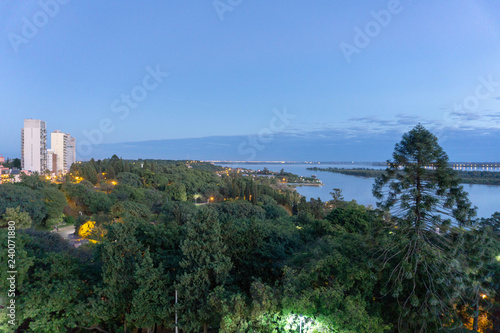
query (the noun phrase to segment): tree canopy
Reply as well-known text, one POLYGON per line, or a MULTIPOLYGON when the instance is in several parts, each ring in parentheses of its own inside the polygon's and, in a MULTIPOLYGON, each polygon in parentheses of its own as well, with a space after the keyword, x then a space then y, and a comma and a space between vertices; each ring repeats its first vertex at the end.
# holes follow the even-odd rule
MULTIPOLYGON (((498 330, 500 258, 499 215, 474 221, 472 208, 454 173, 445 166, 446 156, 433 135, 421 126, 417 126, 397 145, 389 168, 373 187, 381 205, 376 209, 344 201, 340 188, 332 191, 333 200, 307 199, 283 184, 283 178, 300 178, 284 171, 276 175, 244 174, 199 161, 141 160, 124 160, 115 155, 110 158, 73 164, 70 174, 54 184, 39 176, 24 177, 21 183, 0 185, 0 243, 7 244, 9 232, 6 222, 16 220, 16 300, 19 310, 15 327, 8 326, 4 295, 0 295, 0 330, 16 329, 20 332, 134 332, 174 331, 176 314, 182 332, 319 332, 356 333, 371 332, 444 332, 461 328, 492 332, 498 330), (89 241, 76 249, 51 230, 54 223, 74 223, 79 236, 89 241), (173 299, 177 289, 178 303, 173 299)), ((7 269, 0 272, 0 290, 7 290, 7 269)), ((1 245, 0 256, 9 259, 9 249, 1 245)))

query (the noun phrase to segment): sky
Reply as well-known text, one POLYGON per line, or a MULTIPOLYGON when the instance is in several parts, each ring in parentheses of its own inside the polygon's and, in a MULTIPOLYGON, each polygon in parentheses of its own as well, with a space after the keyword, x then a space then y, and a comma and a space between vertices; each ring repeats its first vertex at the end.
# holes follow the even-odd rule
POLYGON ((453 161, 500 161, 500 60, 500 3, 492 1, 373 1, 216 0, 200 1, 117 1, 40 0, 40 1, 0 1, 0 154, 9 157, 20 157, 20 130, 25 118, 46 120, 48 133, 58 129, 71 134, 77 139, 77 159, 109 157, 115 153, 127 158, 246 160, 386 161, 404 132, 421 123, 434 133, 453 161))

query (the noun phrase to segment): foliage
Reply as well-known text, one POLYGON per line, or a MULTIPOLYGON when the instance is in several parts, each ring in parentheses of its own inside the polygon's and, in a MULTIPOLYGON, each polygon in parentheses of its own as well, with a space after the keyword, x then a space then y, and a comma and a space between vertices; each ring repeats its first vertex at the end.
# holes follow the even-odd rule
POLYGON ((7 207, 5 212, 3 216, 2 225, 6 226, 9 221, 14 221, 15 223, 16 229, 28 228, 32 226, 32 220, 30 216, 27 212, 22 212, 21 213, 20 208, 19 206, 15 208, 13 208, 7 207))
POLYGON ((183 272, 179 277, 176 287, 179 291, 181 301, 180 312, 182 316, 182 328, 187 332, 197 331, 202 325, 206 326, 215 319, 207 296, 217 288, 223 287, 229 274, 232 264, 229 258, 226 254, 227 248, 222 242, 220 223, 214 210, 206 208, 200 211, 195 218, 190 220, 186 225, 186 238, 181 245, 183 257, 180 264, 183 272))
POLYGON ((100 319, 108 322, 114 329, 121 327, 125 330, 129 328, 142 327, 149 327, 156 323, 164 322, 163 315, 168 312, 166 308, 169 298, 165 295, 167 283, 164 279, 161 266, 157 268, 154 267, 149 253, 135 237, 137 222, 113 224, 108 231, 108 240, 102 244, 102 259, 103 265, 102 286, 97 288, 96 293, 101 296, 96 306, 105 315, 100 319))
POLYGON ((20 207, 20 211, 27 212, 30 216, 35 224, 41 224, 47 213, 46 207, 43 203, 43 197, 41 193, 26 187, 13 184, 4 184, 0 186, 0 214, 5 214, 7 208, 15 208, 20 207))
POLYGON ((62 220, 64 215, 63 212, 64 208, 68 205, 65 195, 57 189, 53 187, 44 187, 41 191, 44 197, 44 201, 47 212, 47 216, 44 222, 44 226, 49 228, 60 223, 62 220))
MULTIPOLYGON (((96 273, 82 258, 77 257, 75 252, 71 250, 66 242, 56 235, 38 232, 32 230, 28 232, 18 231, 16 238, 16 263, 17 267, 16 296, 16 327, 22 327, 21 331, 44 332, 65 332, 69 329, 75 327, 85 300, 89 297, 89 276, 96 273)), ((6 281, 2 271, 2 281, 6 281)))
MULTIPOLYGON (((443 163, 434 161, 435 170, 423 170, 412 160, 402 158, 413 153, 445 159, 432 136, 419 128, 404 137, 395 155, 396 166, 387 172, 386 185, 381 186, 381 210, 343 201, 341 189, 333 189, 333 201, 307 200, 288 188, 282 181, 301 181, 300 177, 281 171, 279 179, 232 171, 205 162, 158 160, 124 160, 115 155, 108 159, 76 163, 62 184, 53 184, 38 176, 24 176, 22 183, 0 185, 0 213, 4 219, 16 219, 16 267, 18 279, 19 321, 16 328, 21 332, 120 332, 166 330, 173 329, 176 310, 182 331, 197 332, 202 328, 223 332, 308 332, 336 332, 439 331, 459 326, 498 329, 500 270, 499 214, 463 227, 458 224, 468 222, 472 210, 453 173, 442 169, 443 163), (74 248, 55 233, 18 228, 31 223, 40 230, 62 220, 75 225, 86 238, 99 241, 74 248), (418 178, 425 187, 416 189, 418 178), (175 289, 180 303, 174 305, 175 289)), ((4 300, 0 294, 0 331, 5 327, 4 300)), ((5 245, 8 229, 0 227, 0 242, 5 245)), ((5 290, 6 270, 0 272, 0 289, 5 290)), ((8 248, 0 245, 0 256, 8 258, 8 248)))
POLYGON ((437 138, 422 126, 418 124, 414 129, 403 135, 402 141, 396 145, 392 161, 388 161, 389 165, 385 173, 376 179, 372 193, 379 199, 378 206, 385 210, 389 210, 396 217, 392 233, 393 237, 385 246, 380 256, 383 261, 383 268, 387 282, 382 290, 383 295, 391 295, 398 303, 390 309, 399 315, 398 329, 405 331, 434 331, 445 325, 457 324, 453 303, 464 293, 464 276, 459 262, 456 257, 461 244, 449 228, 452 222, 463 225, 469 221, 475 212, 467 198, 467 194, 459 184, 459 179, 454 171, 448 167, 448 157, 437 142, 437 138), (430 170, 425 167, 429 165, 435 166, 430 170))
POLYGON ((139 176, 133 173, 129 172, 122 172, 118 174, 116 178, 119 184, 128 185, 136 188, 141 186, 143 184, 142 183, 139 176))
POLYGON ((111 207, 111 215, 118 218, 122 217, 131 216, 140 218, 148 220, 150 213, 150 209, 145 205, 140 203, 129 201, 119 202, 111 207))

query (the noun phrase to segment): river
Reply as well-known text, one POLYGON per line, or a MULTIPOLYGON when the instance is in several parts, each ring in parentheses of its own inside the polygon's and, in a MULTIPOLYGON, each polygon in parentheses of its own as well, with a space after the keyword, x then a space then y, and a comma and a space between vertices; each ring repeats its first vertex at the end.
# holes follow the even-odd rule
MULTIPOLYGON (((271 171, 279 171, 283 168, 286 172, 290 172, 302 176, 310 176, 314 174, 326 185, 318 187, 308 186, 297 187, 298 192, 308 198, 320 198, 324 201, 331 200, 330 192, 335 188, 341 188, 345 201, 356 200, 359 204, 376 206, 376 199, 371 195, 372 187, 374 182, 374 178, 366 178, 344 175, 336 173, 306 170, 309 167, 317 167, 326 168, 330 167, 345 168, 365 168, 384 169, 384 167, 378 167, 370 165, 350 164, 269 164, 255 164, 218 164, 220 165, 235 168, 243 168, 257 170, 261 170, 265 167, 271 171)), ((500 210, 500 186, 478 185, 463 184, 464 188, 469 194, 469 198, 473 205, 478 207, 478 217, 489 217, 495 212, 500 210)))

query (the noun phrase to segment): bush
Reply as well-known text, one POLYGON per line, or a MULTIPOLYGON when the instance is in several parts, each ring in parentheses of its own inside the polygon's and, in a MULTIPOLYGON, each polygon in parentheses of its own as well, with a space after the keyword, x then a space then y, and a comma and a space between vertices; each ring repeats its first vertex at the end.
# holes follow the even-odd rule
POLYGON ((76 221, 74 217, 72 216, 65 216, 64 219, 64 224, 71 225, 75 225, 76 221))

